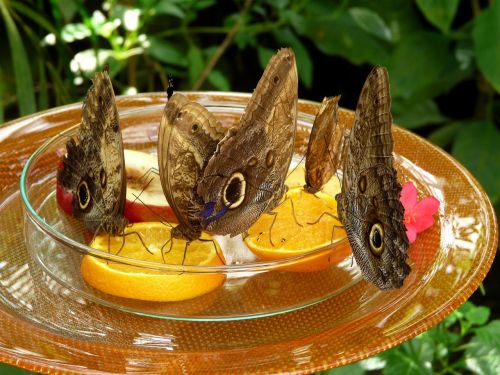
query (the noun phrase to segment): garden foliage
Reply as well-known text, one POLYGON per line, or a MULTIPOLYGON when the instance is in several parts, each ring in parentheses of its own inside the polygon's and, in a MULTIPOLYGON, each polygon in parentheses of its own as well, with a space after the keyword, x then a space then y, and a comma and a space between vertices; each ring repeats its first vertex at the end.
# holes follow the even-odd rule
MULTIPOLYGON (((0 0, 0 123, 41 110, 81 100, 93 73, 108 64, 118 94, 166 90, 169 73, 175 78, 176 90, 221 90, 252 91, 270 55, 281 46, 291 46, 295 50, 300 80, 300 98, 321 100, 323 96, 343 94, 341 105, 353 108, 362 83, 371 67, 376 64, 385 65, 389 70, 393 102, 392 109, 395 123, 410 129, 450 152, 475 175, 484 187, 494 205, 500 212, 500 0, 335 0, 163 0, 113 1, 0 0)), ((467 304, 443 323, 415 339, 366 362, 348 368, 351 374, 384 364, 386 373, 453 373, 466 370, 478 373, 499 373, 500 321, 488 322, 487 308, 467 304)), ((499 301, 498 281, 491 275, 485 286, 493 301, 499 301)))

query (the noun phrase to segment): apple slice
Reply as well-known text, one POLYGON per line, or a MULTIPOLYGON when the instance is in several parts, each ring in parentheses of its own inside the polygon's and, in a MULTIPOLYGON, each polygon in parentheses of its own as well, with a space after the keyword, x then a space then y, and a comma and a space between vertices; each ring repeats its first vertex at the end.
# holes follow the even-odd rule
POLYGON ((160 179, 158 173, 158 165, 157 156, 133 150, 125 149, 124 151, 127 182, 127 188, 125 208, 125 216, 130 222, 153 221, 161 220, 171 222, 176 222, 177 220, 172 209, 168 204, 162 189, 160 179))
MULTIPOLYGON (((124 152, 127 181, 127 189, 124 215, 130 222, 153 221, 159 221, 178 222, 172 209, 168 204, 162 189, 160 179, 158 173, 158 167, 157 156, 133 150, 125 149, 124 152)), ((73 192, 65 190, 58 179, 56 185, 56 200, 61 209, 70 216, 73 212, 73 206, 74 196, 73 192)), ((61 162, 58 167, 60 171, 63 167, 63 163, 61 162)))

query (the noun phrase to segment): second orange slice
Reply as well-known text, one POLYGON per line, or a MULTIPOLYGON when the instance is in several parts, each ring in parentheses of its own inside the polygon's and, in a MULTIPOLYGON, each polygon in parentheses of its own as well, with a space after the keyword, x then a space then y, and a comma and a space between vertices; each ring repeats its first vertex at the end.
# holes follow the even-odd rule
POLYGON ((300 186, 289 190, 280 205, 273 210, 277 215, 263 214, 249 230, 245 242, 250 249, 260 258, 264 260, 276 260, 304 254, 319 249, 326 249, 292 265, 286 269, 297 271, 313 271, 322 269, 339 262, 349 254, 350 250, 342 224, 334 217, 337 213, 336 201, 331 195, 321 192, 314 194, 307 193, 300 186))

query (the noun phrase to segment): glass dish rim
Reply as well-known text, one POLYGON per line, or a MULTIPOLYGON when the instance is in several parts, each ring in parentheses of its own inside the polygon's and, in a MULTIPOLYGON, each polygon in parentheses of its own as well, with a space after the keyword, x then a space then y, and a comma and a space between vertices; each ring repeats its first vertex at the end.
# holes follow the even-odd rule
MULTIPOLYGON (((137 267, 167 272, 204 273, 230 274, 234 273, 263 272, 274 270, 284 270, 288 267, 305 262, 326 251, 335 251, 335 247, 347 241, 346 237, 331 244, 305 253, 277 260, 255 261, 247 263, 211 266, 194 266, 152 262, 125 257, 94 249, 70 238, 55 229, 37 214, 28 197, 28 191, 27 180, 32 166, 46 149, 75 133, 79 123, 66 129, 42 143, 30 156, 23 167, 20 179, 20 191, 25 212, 29 219, 42 231, 54 240, 63 246, 68 247, 73 251, 77 251, 85 255, 90 255, 104 260, 137 267)), ((211 96, 208 100, 203 100, 202 104, 211 110, 231 108, 241 110, 245 108, 245 104, 236 102, 215 100, 211 96)), ((149 105, 143 107, 119 111, 120 117, 133 115, 137 113, 154 111, 159 107, 163 107, 164 103, 149 105)), ((311 127, 315 116, 298 110, 296 119, 310 122, 306 126, 311 127)), ((238 96, 251 98, 249 93, 216 93, 220 97, 238 96)), ((298 99, 302 103, 308 103, 312 101, 298 99)), ((199 92, 188 92, 193 96, 199 92)), ((200 92, 199 94, 207 95, 207 92, 200 92)))

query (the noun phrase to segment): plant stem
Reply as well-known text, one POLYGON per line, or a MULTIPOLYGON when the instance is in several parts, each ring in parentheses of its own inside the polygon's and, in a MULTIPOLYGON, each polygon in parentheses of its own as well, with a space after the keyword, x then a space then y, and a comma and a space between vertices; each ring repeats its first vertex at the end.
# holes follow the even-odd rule
POLYGON ((137 74, 136 76, 137 70, 137 56, 133 56, 129 59, 128 70, 127 74, 128 76, 128 85, 131 87, 137 88, 137 74))
POLYGON ((253 0, 246 0, 244 4, 243 8, 238 19, 229 31, 221 44, 211 58, 192 87, 193 91, 199 90, 202 85, 221 57, 232 42, 236 34, 241 26, 241 21, 242 17, 246 12, 250 6, 253 0))
POLYGON ((476 17, 480 14, 481 10, 480 1, 478 0, 472 0, 471 2, 472 10, 474 17, 476 17))

